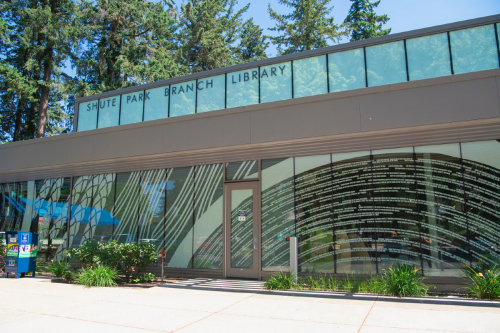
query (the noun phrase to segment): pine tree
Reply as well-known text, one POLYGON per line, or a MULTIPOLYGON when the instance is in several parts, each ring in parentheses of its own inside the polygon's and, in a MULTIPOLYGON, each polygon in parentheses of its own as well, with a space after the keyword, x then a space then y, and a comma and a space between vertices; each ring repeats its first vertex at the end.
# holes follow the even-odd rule
POLYGON ((268 29, 282 33, 278 36, 268 36, 272 43, 278 45, 278 52, 281 54, 288 54, 328 46, 328 40, 335 42, 339 42, 341 38, 345 33, 340 26, 334 23, 334 18, 328 16, 332 10, 334 6, 328 6, 331 0, 279 0, 279 3, 287 6, 293 8, 293 12, 289 14, 283 15, 278 14, 269 4, 268 11, 272 19, 277 21, 275 27, 268 29))
POLYGON ((344 23, 349 26, 350 34, 351 38, 350 41, 354 41, 387 35, 391 32, 391 29, 382 29, 383 24, 386 24, 390 18, 386 14, 382 15, 376 15, 375 9, 380 4, 381 0, 371 2, 368 0, 351 0, 353 3, 345 20, 344 23))
POLYGON ((237 47, 234 51, 234 53, 238 63, 242 63, 254 61, 267 58, 265 50, 267 49, 269 42, 266 42, 266 38, 263 34, 263 29, 259 26, 253 23, 253 19, 251 18, 244 23, 244 24, 239 37, 239 43, 237 47))

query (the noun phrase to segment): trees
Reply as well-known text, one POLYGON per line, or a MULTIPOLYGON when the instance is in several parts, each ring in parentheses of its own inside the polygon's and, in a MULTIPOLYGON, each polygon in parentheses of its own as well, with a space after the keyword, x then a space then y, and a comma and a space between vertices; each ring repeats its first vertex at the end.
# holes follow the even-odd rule
POLYGON ((270 43, 266 41, 266 38, 263 34, 263 29, 253 23, 253 19, 251 18, 245 22, 241 30, 239 43, 234 52, 238 62, 241 63, 249 62, 267 58, 266 52, 265 51, 270 43))
POLYGON ((345 20, 344 23, 349 26, 351 41, 355 41, 386 35, 390 33, 392 29, 382 29, 383 24, 386 24, 390 18, 386 15, 376 15, 375 8, 380 4, 381 0, 371 2, 368 0, 351 0, 353 3, 345 20))
POLYGON ((273 43, 278 45, 278 52, 281 54, 288 54, 316 48, 328 46, 328 40, 338 42, 345 33, 340 26, 334 23, 334 17, 328 17, 334 6, 329 6, 330 0, 279 0, 279 3, 293 8, 293 12, 289 14, 283 15, 278 14, 269 4, 268 11, 272 19, 277 21, 276 26, 268 30, 280 32, 281 35, 268 37, 273 43))

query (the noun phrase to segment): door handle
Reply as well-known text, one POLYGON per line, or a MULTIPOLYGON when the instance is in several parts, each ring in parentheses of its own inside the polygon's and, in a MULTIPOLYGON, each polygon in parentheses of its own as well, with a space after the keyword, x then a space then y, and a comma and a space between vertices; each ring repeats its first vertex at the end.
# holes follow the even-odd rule
POLYGON ((257 235, 254 235, 254 249, 257 250, 257 235))

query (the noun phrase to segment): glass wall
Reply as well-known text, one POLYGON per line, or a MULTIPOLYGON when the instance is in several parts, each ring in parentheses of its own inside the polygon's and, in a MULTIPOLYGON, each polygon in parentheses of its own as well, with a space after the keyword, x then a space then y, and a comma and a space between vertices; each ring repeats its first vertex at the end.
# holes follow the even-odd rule
POLYGON ((113 97, 99 100, 99 108, 98 127, 101 128, 109 127, 119 125, 120 111, 120 96, 115 96, 113 97))
POLYGON ((410 39, 406 40, 407 57, 409 77, 410 81, 442 76, 451 75, 451 71, 450 56, 448 44, 448 37, 446 33, 410 39))
POLYGON ((235 180, 256 179, 259 177, 258 172, 258 161, 255 160, 251 161, 234 162, 226 163, 226 180, 235 180))
POLYGON ((326 56, 315 57, 302 59, 293 61, 293 97, 297 98, 321 94, 325 94, 328 92, 327 73, 327 67, 326 56))
POLYGON ((227 90, 226 102, 227 108, 229 108, 250 105, 259 103, 259 68, 250 69, 227 74, 226 79, 226 92, 227 90))
POLYGON ((365 61, 363 49, 357 49, 330 54, 328 56, 329 84, 330 92, 335 92, 355 89, 364 88, 366 87, 365 65, 365 61))
POLYGON ((170 86, 165 87, 160 87, 148 90, 145 91, 144 114, 144 121, 153 120, 164 118, 168 118, 169 102, 169 92, 170 86))
POLYGON ((366 55, 367 77, 368 87, 396 83, 407 81, 406 66, 404 42, 402 41, 389 43, 368 47, 365 49, 366 55))
POLYGON ((195 92, 196 81, 189 81, 186 82, 170 86, 170 116, 174 117, 184 115, 191 114, 195 113, 196 103, 196 90, 195 92))

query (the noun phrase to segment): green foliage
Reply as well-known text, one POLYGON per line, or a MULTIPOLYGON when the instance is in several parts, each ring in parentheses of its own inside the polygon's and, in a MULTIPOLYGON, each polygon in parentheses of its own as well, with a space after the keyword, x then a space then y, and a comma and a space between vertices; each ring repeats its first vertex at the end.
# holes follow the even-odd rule
POLYGON ((351 0, 353 3, 344 22, 348 27, 351 37, 350 41, 354 41, 387 35, 391 32, 391 29, 382 29, 383 24, 386 24, 390 18, 386 15, 376 15, 375 8, 380 4, 381 0, 371 2, 368 0, 351 0))
POLYGON ((268 11, 272 19, 276 21, 276 26, 269 29, 269 30, 281 33, 277 36, 268 36, 272 43, 278 45, 278 52, 281 54, 288 54, 328 46, 328 40, 335 42, 339 42, 342 36, 347 34, 342 27, 334 23, 334 18, 328 16, 334 7, 328 5, 331 0, 279 0, 280 4, 293 8, 292 14, 281 15, 271 8, 269 3, 268 11))
POLYGON ((139 274, 145 270, 147 266, 156 263, 157 257, 154 244, 145 242, 142 242, 138 244, 120 244, 119 249, 120 247, 120 262, 122 270, 125 275, 127 283, 128 281, 129 283, 131 275, 139 276, 139 274))
POLYGON ((468 280, 468 284, 469 296, 475 298, 488 299, 492 300, 500 298, 500 268, 496 266, 482 270, 480 269, 473 269, 472 267, 466 266, 463 271, 468 280))
POLYGON ((66 276, 67 275, 66 272, 69 268, 70 266, 67 262, 63 262, 59 261, 61 262, 51 263, 48 267, 48 271, 55 275, 57 278, 61 278, 66 276))
POLYGON ((117 285, 118 273, 115 269, 105 266, 100 266, 96 267, 84 268, 78 275, 75 280, 76 283, 83 285, 87 287, 112 287, 117 285))
POLYGON ((0 270, 2 270, 5 266, 5 260, 7 249, 7 247, 3 239, 0 239, 0 270))
POLYGON ((140 275, 135 279, 132 281, 135 283, 150 283, 154 282, 155 278, 155 275, 152 273, 145 273, 141 275, 140 275))
POLYGON ((422 283, 423 278, 416 267, 397 263, 387 270, 383 270, 383 272, 375 285, 377 293, 401 297, 418 296, 426 296, 429 287, 422 283))
POLYGON ((295 277, 292 275, 287 275, 280 272, 278 272, 265 281, 264 285, 264 289, 265 288, 269 290, 283 290, 292 289, 295 285, 295 277))

